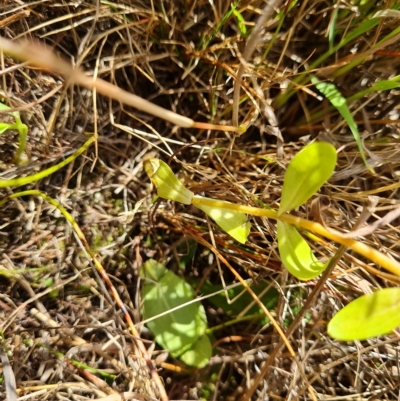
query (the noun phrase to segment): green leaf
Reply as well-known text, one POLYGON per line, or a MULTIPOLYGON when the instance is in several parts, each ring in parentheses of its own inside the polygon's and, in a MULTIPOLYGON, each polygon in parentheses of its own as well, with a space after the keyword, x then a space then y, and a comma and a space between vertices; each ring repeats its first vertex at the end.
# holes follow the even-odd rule
POLYGON ((352 133, 358 147, 361 156, 363 160, 366 167, 373 173, 373 169, 368 164, 363 146, 357 125, 354 120, 348 107, 346 100, 337 89, 335 85, 331 83, 321 82, 317 78, 313 76, 311 80, 316 86, 316 87, 331 103, 338 111, 341 115, 348 125, 352 133))
POLYGON ((328 179, 334 170, 337 158, 335 148, 330 144, 326 142, 315 142, 308 145, 299 152, 290 162, 285 174, 280 207, 277 215, 279 215, 297 208, 304 203, 314 194, 315 194, 328 179))
POLYGON ((282 262, 284 266, 292 275, 301 280, 309 280, 314 278, 324 271, 329 263, 323 264, 317 260, 308 244, 293 225, 278 220, 277 225, 278 247, 282 262))
POLYGON ((183 186, 183 185, 178 179, 167 164, 161 160, 153 158, 145 161, 144 166, 146 172, 153 183, 157 188, 157 192, 160 197, 182 203, 190 206, 194 193, 183 186))
POLYGON ((332 338, 343 341, 363 340, 381 335, 387 334, 400 325, 400 288, 387 288, 375 292, 372 294, 364 295, 350 303, 338 312, 328 324, 328 333, 332 338))
MULTIPOLYGON (((198 302, 189 303, 194 300, 195 294, 191 286, 182 279, 170 271, 166 270, 165 274, 157 281, 146 280, 142 288, 141 293, 143 304, 142 313, 145 320, 159 315, 168 312, 168 313, 153 320, 147 323, 148 327, 154 335, 157 343, 170 352, 171 356, 178 357, 192 347, 197 340, 202 336, 207 328, 207 321, 204 307, 198 302), (174 311, 170 310, 185 303, 189 304, 174 311)), ((154 271, 154 266, 159 264, 152 260, 146 263, 143 272, 147 270, 146 264, 150 264, 150 269, 154 271)), ((156 267, 157 271, 162 270, 156 267)))
POLYGON ((198 368, 202 368, 207 365, 212 355, 212 346, 209 338, 207 335, 203 335, 194 343, 190 349, 180 356, 180 359, 185 363, 190 366, 194 366, 198 368))
MULTIPOLYGON (((201 205, 196 203, 196 207, 197 207, 203 211, 212 219, 226 232, 239 242, 243 244, 246 242, 251 229, 251 225, 247 218, 246 214, 232 210, 201 205)), ((198 200, 204 197, 197 196, 198 200)), ((229 204, 231 202, 223 202, 229 204)))

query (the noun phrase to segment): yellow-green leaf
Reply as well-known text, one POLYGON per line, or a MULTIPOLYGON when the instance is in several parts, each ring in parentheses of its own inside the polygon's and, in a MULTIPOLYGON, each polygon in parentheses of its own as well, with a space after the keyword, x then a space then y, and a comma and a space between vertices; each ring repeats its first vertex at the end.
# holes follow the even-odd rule
POLYGON ((308 200, 311 196, 315 194, 329 178, 333 172, 335 167, 337 158, 334 146, 326 142, 315 142, 308 145, 295 155, 289 164, 285 175, 280 206, 278 214, 279 215, 297 208, 308 200))
MULTIPOLYGON (((246 214, 232 210, 201 205, 196 203, 196 207, 197 207, 203 211, 212 219, 226 232, 239 242, 243 244, 247 241, 248 236, 250 232, 251 225, 247 218, 246 214)), ((223 202, 227 204, 230 204, 230 202, 223 202)), ((197 198, 203 198, 198 196, 197 196, 197 198)))
POLYGON ((301 280, 309 280, 314 278, 324 271, 329 263, 323 264, 317 260, 308 244, 293 225, 278 220, 277 225, 278 243, 278 247, 281 259, 284 266, 292 275, 301 280))
POLYGON ((162 198, 179 202, 190 206, 194 193, 183 186, 183 185, 178 179, 167 164, 161 160, 153 158, 145 161, 144 166, 145 170, 152 182, 157 188, 157 194, 162 198))
POLYGON ((364 295, 351 302, 337 313, 328 324, 328 334, 335 339, 345 341, 363 340, 381 335, 387 334, 400 325, 400 288, 387 288, 375 292, 372 294, 364 295))

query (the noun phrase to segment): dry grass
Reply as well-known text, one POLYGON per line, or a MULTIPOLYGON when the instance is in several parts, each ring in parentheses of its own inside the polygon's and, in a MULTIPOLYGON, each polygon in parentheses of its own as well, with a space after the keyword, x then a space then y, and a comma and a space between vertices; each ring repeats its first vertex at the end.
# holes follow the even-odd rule
MULTIPOLYGON (((273 222, 253 217, 253 228, 246 247, 239 246, 193 209, 165 202, 154 208, 150 183, 143 170, 143 159, 150 151, 167 161, 173 153, 183 165, 171 164, 192 191, 221 199, 257 206, 257 200, 276 208, 279 202, 285 167, 293 155, 314 137, 331 141, 339 151, 337 171, 321 192, 330 203, 323 211, 315 213, 309 204, 298 211, 300 216, 322 220, 329 226, 346 232, 352 229, 372 194, 380 198, 371 221, 398 205, 399 138, 398 89, 373 93, 351 103, 375 176, 364 166, 353 138, 335 109, 315 98, 315 88, 300 82, 293 96, 278 108, 280 91, 328 49, 327 33, 335 13, 330 2, 303 1, 289 12, 277 37, 272 37, 280 21, 270 18, 247 62, 242 83, 239 122, 248 125, 247 133, 236 137, 232 133, 183 129, 76 86, 67 85, 61 77, 2 55, 0 85, 6 104, 22 109, 22 117, 30 128, 28 146, 29 163, 23 167, 13 165, 17 134, 9 132, 0 136, 1 179, 33 173, 64 158, 84 142, 84 132, 98 132, 98 153, 89 152, 61 171, 32 186, 59 200, 76 219, 136 322, 140 324, 138 267, 150 257, 159 260, 177 273, 189 239, 214 241, 219 252, 245 277, 271 282, 280 293, 275 312, 278 322, 293 321, 295 310, 301 307, 317 281, 302 283, 282 271, 273 222), (129 213, 141 199, 145 200, 136 214, 129 213), (271 42, 266 62, 261 57, 271 42)), ((3 363, 9 358, 17 384, 18 396, 23 400, 157 399, 158 395, 124 319, 68 224, 55 208, 36 198, 24 197, 8 203, 0 209, 0 325, 7 358, 2 357, 4 379, 0 386, 0 398, 4 399, 9 373, 3 363), (97 370, 73 365, 73 360, 97 370)), ((5 39, 37 38, 87 72, 170 110, 197 121, 231 125, 233 86, 246 45, 234 16, 222 21, 230 7, 228 1, 85 1, 73 3, 49 1, 25 2, 14 0, 0 6, 0 30, 5 39)), ((302 376, 286 350, 278 354, 251 399, 257 400, 308 399, 307 382, 320 400, 395 400, 400 398, 398 340, 395 334, 363 342, 339 343, 326 336, 326 324, 333 314, 355 297, 394 283, 365 270, 366 261, 346 253, 313 301, 310 313, 296 326, 290 339, 306 377, 302 376)), ((187 370, 152 343, 151 334, 139 325, 142 338, 158 367, 170 399, 236 400, 247 391, 279 339, 272 329, 255 320, 228 326, 215 332, 215 354, 208 366, 200 371, 187 370)), ((378 25, 332 54, 314 70, 319 77, 332 79, 347 99, 377 81, 390 78, 399 70, 398 45, 388 42, 359 65, 338 75, 339 69, 376 44, 397 26, 397 19, 383 19, 378 25)), ((214 254, 200 244, 194 257, 179 274, 188 279, 222 281, 214 254)), ((397 259, 400 255, 398 220, 362 240, 397 259)), ((338 20, 335 42, 363 21, 354 8, 340 1, 342 19, 338 20)), ((239 7, 250 31, 254 27, 266 3, 259 0, 243 0, 239 7)), ((210 328, 232 319, 223 310, 206 303, 210 328)), ((322 240, 314 247, 325 256, 333 256, 338 247, 322 240)), ((233 276, 221 265, 224 281, 231 284, 233 276)), ((2 191, 2 197, 13 192, 9 189, 2 191)))

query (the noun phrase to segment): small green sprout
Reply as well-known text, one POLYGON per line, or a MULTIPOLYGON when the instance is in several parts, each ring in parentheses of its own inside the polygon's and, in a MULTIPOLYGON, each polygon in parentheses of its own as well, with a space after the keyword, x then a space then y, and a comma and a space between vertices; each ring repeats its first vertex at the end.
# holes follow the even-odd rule
MULTIPOLYGON (((17 152, 15 156, 15 160, 17 164, 22 164, 26 163, 26 159, 22 156, 24 153, 26 148, 28 129, 27 125, 22 122, 20 117, 20 113, 17 111, 11 111, 6 113, 14 118, 15 122, 13 123, 0 122, 0 134, 2 134, 8 130, 14 130, 18 131, 19 135, 19 146, 17 152)), ((4 104, 5 103, 0 102, 0 111, 12 110, 12 109, 4 104)))

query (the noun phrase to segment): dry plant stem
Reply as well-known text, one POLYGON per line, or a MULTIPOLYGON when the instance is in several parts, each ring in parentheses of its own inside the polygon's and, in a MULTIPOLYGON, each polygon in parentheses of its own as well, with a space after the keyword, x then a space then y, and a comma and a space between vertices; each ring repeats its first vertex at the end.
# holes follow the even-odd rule
MULTIPOLYGON (((337 264, 342 257, 346 250, 346 247, 342 245, 331 260, 328 266, 313 289, 302 308, 286 331, 285 336, 289 339, 305 314, 309 309, 312 303, 331 274, 337 264)), ((264 378, 275 359, 286 343, 281 338, 278 344, 269 355, 269 357, 262 367, 261 371, 254 380, 252 386, 243 396, 240 401, 248 401, 253 395, 262 379, 264 378)), ((308 382, 306 386, 311 386, 308 382)))
POLYGON ((232 112, 232 122, 234 126, 238 126, 238 113, 239 109, 240 93, 241 83, 242 77, 245 71, 247 61, 250 59, 256 47, 262 30, 267 20, 272 16, 275 11, 275 8, 279 7, 283 0, 271 0, 267 4, 258 20, 256 25, 253 30, 249 38, 245 49, 243 53, 240 61, 241 61, 234 85, 234 90, 232 112))
POLYGON ((112 283, 107 273, 100 262, 96 257, 79 226, 65 208, 57 201, 38 190, 28 190, 5 197, 0 203, 0 206, 4 204, 8 201, 15 198, 28 195, 39 196, 58 209, 64 216, 71 225, 77 236, 84 246, 85 249, 90 256, 98 272, 108 287, 117 305, 122 312, 139 350, 148 367, 150 374, 156 385, 159 392, 159 396, 162 401, 168 401, 168 397, 160 377, 150 358, 130 315, 125 305, 122 301, 116 289, 112 283))
MULTIPOLYGON (((216 248, 201 237, 202 236, 194 236, 195 240, 199 242, 205 246, 213 252, 220 260, 223 264, 229 268, 229 269, 237 279, 251 296, 264 313, 269 320, 280 337, 282 344, 286 346, 291 356, 296 362, 300 372, 303 378, 305 379, 305 375, 301 365, 297 360, 296 355, 285 334, 279 324, 274 318, 266 307, 252 290, 244 279, 240 275, 220 253, 216 248)), ((309 385, 308 390, 312 400, 317 401, 314 391, 309 385)), ((242 401, 248 401, 250 398, 243 398, 242 401)), ((192 230, 189 231, 192 233, 192 230)))
POLYGON ((223 201, 202 198, 195 195, 192 200, 192 204, 196 206, 199 204, 216 208, 233 210, 255 216, 267 217, 276 220, 280 220, 305 229, 309 231, 322 236, 336 242, 349 248, 379 265, 395 275, 400 277, 400 262, 390 258, 382 253, 356 240, 348 238, 343 238, 339 232, 335 232, 328 230, 320 224, 288 214, 282 214, 278 216, 278 212, 273 210, 263 209, 244 205, 230 204, 223 201))
POLYGON ((137 96, 101 79, 88 76, 81 70, 73 67, 66 60, 57 57, 55 53, 49 50, 41 44, 36 42, 20 41, 13 42, 0 37, 0 50, 13 57, 33 64, 41 68, 61 74, 69 83, 73 83, 87 88, 105 96, 121 102, 153 115, 161 118, 183 128, 193 128, 240 132, 244 131, 243 127, 224 126, 205 123, 198 123, 189 118, 165 109, 137 96))

